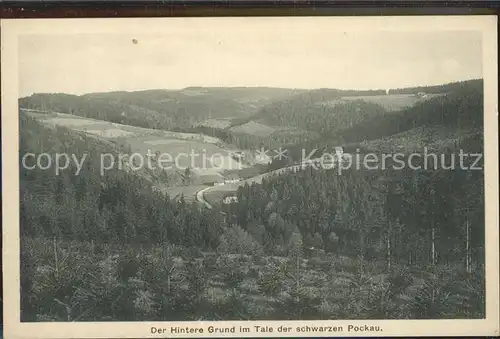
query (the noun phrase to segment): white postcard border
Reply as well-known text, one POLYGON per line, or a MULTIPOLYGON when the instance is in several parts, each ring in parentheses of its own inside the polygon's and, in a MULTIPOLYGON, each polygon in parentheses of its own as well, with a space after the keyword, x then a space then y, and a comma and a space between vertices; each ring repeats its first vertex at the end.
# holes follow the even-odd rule
POLYGON ((265 17, 209 18, 57 19, 10 19, 1 21, 2 147, 2 188, 4 312, 4 330, 6 338, 114 338, 165 337, 256 337, 385 336, 490 336, 499 335, 499 290, 498 149, 497 21, 495 16, 433 16, 407 17, 283 17, 279 18, 265 17), (196 30, 209 26, 225 29, 240 21, 250 21, 270 29, 277 26, 302 25, 305 29, 309 25, 325 25, 325 31, 339 29, 346 31, 387 30, 410 31, 463 30, 478 30, 483 32, 484 109, 486 237, 486 319, 478 320, 369 320, 277 321, 170 322, 134 322, 20 323, 19 262, 19 174, 17 37, 21 34, 123 34, 127 32, 149 34, 161 32, 181 26, 196 30), (319 326, 343 326, 345 330, 349 324, 357 325, 381 326, 383 332, 312 332, 308 333, 278 332, 278 326, 291 326, 314 325, 319 326), (254 328, 254 326, 273 326, 274 332, 238 332, 231 334, 208 333, 209 326, 228 327, 233 325, 254 328), (204 334, 151 334, 151 327, 164 328, 186 327, 204 329, 204 334))

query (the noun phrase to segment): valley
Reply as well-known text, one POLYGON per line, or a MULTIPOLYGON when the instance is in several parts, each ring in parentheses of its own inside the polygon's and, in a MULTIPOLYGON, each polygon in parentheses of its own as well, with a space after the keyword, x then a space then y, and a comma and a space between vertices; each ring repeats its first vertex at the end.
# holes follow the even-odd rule
POLYGON ((21 207, 23 271, 27 275, 21 286, 27 293, 23 300, 23 317, 29 321, 70 319, 101 320, 154 319, 158 320, 269 319, 432 319, 438 316, 473 320, 484 316, 484 302, 480 292, 484 287, 484 208, 482 171, 442 170, 375 170, 348 168, 341 172, 316 168, 302 158, 302 149, 316 163, 323 153, 341 149, 344 156, 355 153, 379 155, 398 152, 407 156, 426 147, 437 153, 451 154, 460 150, 482 152, 481 81, 472 81, 432 88, 403 89, 393 94, 334 90, 232 89, 192 88, 176 91, 119 92, 74 96, 42 94, 20 99, 21 151, 86 153, 89 159, 77 177, 70 168, 57 177, 41 170, 21 169, 21 207), (124 171, 112 166, 100 175, 98 168, 102 153, 115 156, 137 154, 136 158, 151 156, 153 166, 140 166, 131 157, 124 160, 124 171), (32 296, 62 294, 67 305, 75 300, 71 313, 43 304, 32 296), (85 313, 95 300, 81 293, 92 293, 107 306, 92 314, 85 313), (55 252, 66 263, 56 268, 65 273, 56 277, 52 257, 55 252), (281 159, 275 156, 280 147, 288 151, 281 159), (429 300, 429 290, 437 294, 435 301, 429 300), (48 287, 39 287, 40 281, 50 281, 48 287), (162 154, 169 154, 171 158, 161 161, 162 154), (265 156, 256 151, 274 151, 265 156))

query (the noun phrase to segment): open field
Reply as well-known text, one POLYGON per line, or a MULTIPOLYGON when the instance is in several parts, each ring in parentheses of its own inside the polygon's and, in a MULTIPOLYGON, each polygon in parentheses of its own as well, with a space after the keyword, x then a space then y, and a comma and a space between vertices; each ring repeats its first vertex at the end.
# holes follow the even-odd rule
POLYGON ((219 119, 209 119, 202 122, 198 125, 200 126, 212 128, 216 128, 223 129, 228 128, 231 124, 231 118, 221 118, 219 119))
POLYGON ((171 188, 170 187, 167 191, 170 199, 177 199, 183 196, 186 202, 191 202, 195 201, 196 193, 202 189, 206 188, 208 186, 200 185, 193 185, 189 186, 182 186, 171 188))
POLYGON ((384 138, 362 142, 360 145, 365 151, 378 152, 389 154, 397 153, 397 152, 406 154, 418 152, 422 152, 425 148, 430 152, 437 152, 442 151, 448 148, 454 149, 463 138, 478 134, 478 132, 473 130, 458 130, 455 128, 448 128, 441 126, 423 127, 419 127, 384 138))
POLYGON ((231 184, 226 184, 228 185, 210 187, 210 188, 203 192, 203 197, 208 204, 216 208, 221 206, 222 201, 225 197, 235 195, 237 190, 240 185, 236 183, 231 184))
MULTIPOLYGON (((130 136, 133 135, 165 135, 164 131, 150 129, 126 125, 114 123, 102 120, 92 119, 64 113, 52 112, 44 112, 32 110, 21 109, 21 112, 35 118, 45 125, 52 126, 60 126, 69 128, 73 130, 99 135, 108 130, 120 130, 122 135, 130 136)), ((109 138, 114 138, 114 136, 110 136, 109 138)))
POLYGON ((96 135, 102 138, 118 138, 129 137, 133 137, 137 134, 130 132, 120 129, 110 129, 98 130, 100 129, 94 130, 87 130, 89 129, 85 130, 86 133, 96 135))
POLYGON ((266 137, 276 131, 276 129, 272 127, 253 121, 251 121, 241 125, 240 125, 230 128, 230 131, 236 133, 240 133, 253 135, 262 137, 266 137))
POLYGON ((302 141, 314 139, 318 137, 318 133, 288 126, 271 126, 266 122, 266 118, 260 118, 262 119, 247 122, 243 124, 232 127, 228 130, 236 134, 246 134, 255 137, 266 138, 274 140, 279 144, 295 143, 299 140, 302 141))
MULTIPOLYGON (((160 130, 145 128, 99 120, 64 113, 52 112, 46 112, 35 110, 21 109, 22 112, 38 119, 45 124, 54 126, 58 125, 93 134, 102 135, 104 130, 120 130, 121 134, 117 133, 116 137, 125 136, 132 136, 133 133, 137 136, 152 135, 163 137, 167 139, 182 140, 194 140, 212 144, 220 144, 224 143, 219 138, 193 133, 186 133, 160 130)), ((114 137, 111 133, 110 138, 114 137)))
POLYGON ((358 96, 347 96, 337 99, 326 101, 316 103, 319 104, 324 104, 332 106, 335 106, 341 103, 348 101, 362 100, 368 102, 380 105, 385 109, 389 111, 397 111, 406 108, 411 107, 418 103, 443 94, 428 94, 424 97, 421 97, 414 94, 390 94, 388 95, 358 96))
POLYGON ((160 139, 155 136, 146 136, 142 137, 136 137, 130 140, 122 140, 131 146, 132 152, 137 152, 145 155, 149 150, 153 153, 158 152, 170 155, 169 161, 164 162, 165 164, 169 163, 173 166, 175 165, 178 169, 194 168, 198 171, 202 172, 206 170, 208 171, 213 169, 220 171, 230 169, 238 169, 243 165, 233 159, 230 155, 230 151, 222 148, 213 144, 196 141, 176 139, 160 139))

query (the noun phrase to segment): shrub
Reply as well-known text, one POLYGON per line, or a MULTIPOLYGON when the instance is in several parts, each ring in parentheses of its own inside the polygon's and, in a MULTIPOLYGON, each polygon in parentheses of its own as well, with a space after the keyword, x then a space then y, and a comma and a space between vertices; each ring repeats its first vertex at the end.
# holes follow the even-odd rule
POLYGON ((259 291, 264 294, 270 296, 276 295, 282 288, 282 286, 285 276, 282 271, 278 269, 275 269, 270 272, 266 274, 261 275, 258 280, 259 291))
POLYGON ((253 255, 256 254, 262 254, 262 246, 248 233, 240 227, 236 225, 234 225, 227 229, 220 238, 220 244, 218 250, 223 253, 232 253, 253 255))

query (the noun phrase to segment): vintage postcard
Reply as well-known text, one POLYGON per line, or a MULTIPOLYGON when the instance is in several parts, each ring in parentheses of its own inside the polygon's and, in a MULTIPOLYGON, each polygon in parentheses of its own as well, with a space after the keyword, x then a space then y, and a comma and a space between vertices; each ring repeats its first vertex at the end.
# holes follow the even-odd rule
POLYGON ((424 16, 420 17, 267 17, 1 20, 3 261, 5 332, 7 338, 328 337, 373 336, 493 336, 499 334, 499 280, 497 48, 496 16, 424 16))

